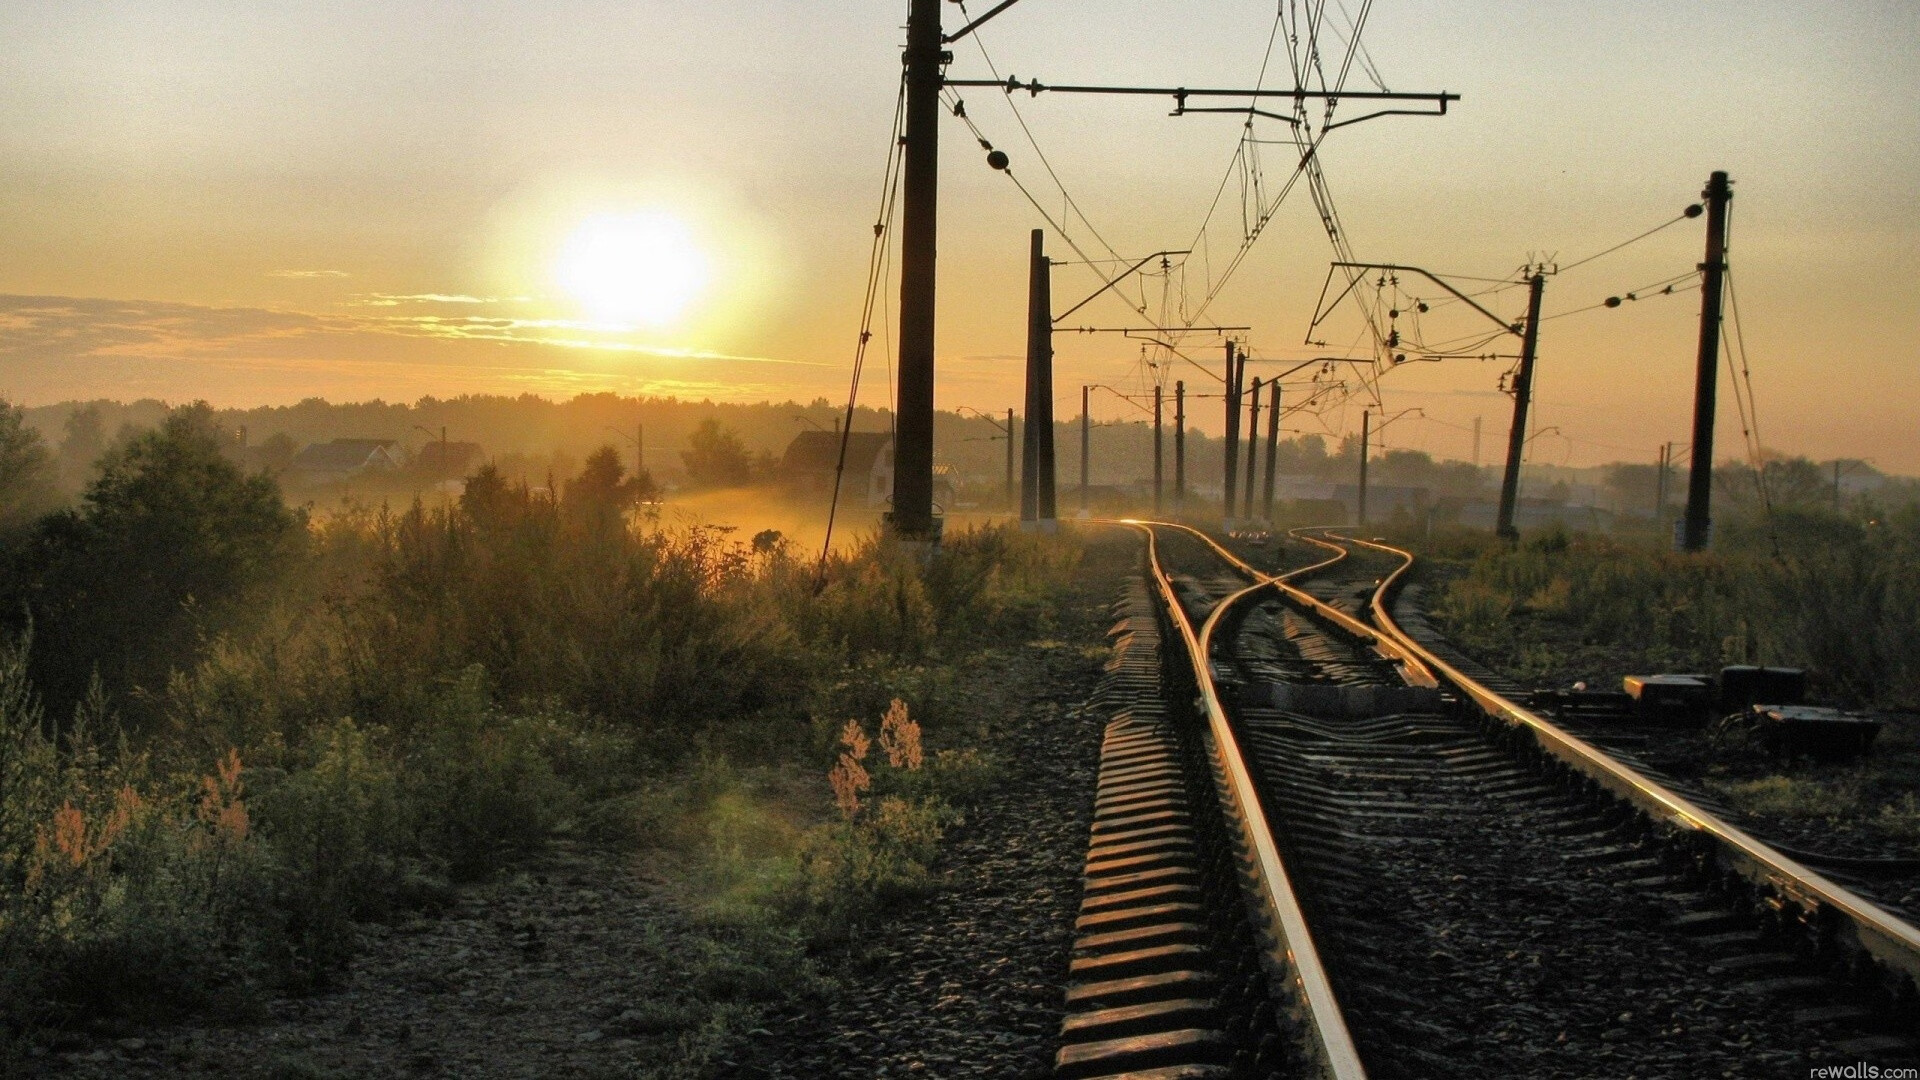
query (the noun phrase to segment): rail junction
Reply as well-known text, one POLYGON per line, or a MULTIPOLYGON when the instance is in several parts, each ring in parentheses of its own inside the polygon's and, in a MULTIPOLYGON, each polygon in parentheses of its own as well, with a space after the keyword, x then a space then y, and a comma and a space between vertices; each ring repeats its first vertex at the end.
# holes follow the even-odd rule
POLYGON ((1115 653, 1099 703, 1108 715, 1056 1077, 1170 1080, 1281 1076, 1337 1077, 1790 1075, 1809 1063, 1908 1062, 1920 1053, 1920 928, 1729 824, 1694 798, 1516 700, 1514 688, 1465 662, 1395 605, 1414 556, 1397 548, 1316 528, 1236 547, 1181 524, 1123 521, 1144 536, 1145 570, 1118 607, 1115 653), (1302 566, 1262 571, 1278 551, 1302 566))

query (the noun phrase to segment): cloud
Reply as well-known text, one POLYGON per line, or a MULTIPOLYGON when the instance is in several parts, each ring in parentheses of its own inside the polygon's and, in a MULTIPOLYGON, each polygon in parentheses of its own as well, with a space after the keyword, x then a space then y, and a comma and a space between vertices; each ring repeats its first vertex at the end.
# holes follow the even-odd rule
POLYGON ((360 306, 375 306, 388 307, 406 304, 490 304, 506 302, 498 298, 484 298, 465 295, 429 293, 423 294, 394 294, 371 293, 356 295, 350 303, 360 306))
POLYGON ((663 347, 634 339, 625 327, 547 319, 357 312, 314 314, 257 308, 221 308, 182 303, 51 296, 0 295, 0 394, 17 399, 153 396, 182 401, 200 397, 236 404, 274 402, 314 395, 335 397, 520 392, 564 394, 602 390, 754 401, 770 395, 831 393, 843 378, 839 365, 697 348, 663 347))
POLYGON ((289 270, 271 271, 267 276, 278 278, 305 279, 347 278, 351 276, 348 272, 328 269, 289 270))

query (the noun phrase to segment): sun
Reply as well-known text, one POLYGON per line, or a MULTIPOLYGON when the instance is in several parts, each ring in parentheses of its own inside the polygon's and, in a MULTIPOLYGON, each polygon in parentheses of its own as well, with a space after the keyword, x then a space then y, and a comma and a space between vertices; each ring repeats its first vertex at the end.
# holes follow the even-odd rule
POLYGON ((597 216, 582 223, 563 245, 555 264, 555 279, 593 318, 604 321, 660 326, 672 322, 708 284, 711 266, 690 228, 679 218, 663 210, 597 216))

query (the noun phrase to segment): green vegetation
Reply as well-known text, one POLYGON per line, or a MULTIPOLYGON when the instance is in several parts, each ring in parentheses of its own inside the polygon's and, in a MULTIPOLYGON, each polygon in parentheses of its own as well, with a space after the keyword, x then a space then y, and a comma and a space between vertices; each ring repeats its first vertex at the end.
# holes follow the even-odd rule
POLYGON ((984 786, 992 765, 939 728, 955 662, 995 637, 1025 640, 1047 632, 1051 596, 1079 558, 1075 543, 998 528, 956 532, 928 566, 877 538, 816 568, 776 533, 736 542, 723 527, 660 527, 608 448, 558 496, 483 467, 454 499, 401 509, 349 507, 318 522, 285 508, 273 480, 227 462, 202 406, 108 451, 77 509, 43 515, 6 540, 0 695, 0 1061, 38 1029, 211 1008, 247 1014, 266 992, 323 987, 357 947, 355 924, 442 905, 456 888, 554 837, 641 846, 678 871, 683 899, 711 946, 688 967, 688 1015, 671 1018, 687 1061, 715 1053, 767 1001, 816 986, 808 950, 851 947, 888 906, 926 887, 940 838, 984 786), (853 795, 833 803, 829 773, 853 795))

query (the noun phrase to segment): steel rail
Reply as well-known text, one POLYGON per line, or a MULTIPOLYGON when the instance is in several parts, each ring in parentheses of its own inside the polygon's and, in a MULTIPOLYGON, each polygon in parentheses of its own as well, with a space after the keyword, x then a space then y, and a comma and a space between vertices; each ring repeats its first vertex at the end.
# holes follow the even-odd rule
POLYGON ((1183 641, 1198 687, 1224 784, 1224 796, 1241 827, 1259 892, 1262 927, 1281 954, 1268 958, 1292 983, 1295 1018, 1309 1035, 1308 1049, 1320 1075, 1335 1080, 1365 1080, 1366 1074, 1285 867, 1257 791, 1216 686, 1211 658, 1211 639, 1225 612, 1249 596, 1282 586, 1228 555, 1233 564, 1251 573, 1255 583, 1219 601, 1196 632, 1160 559, 1156 527, 1187 528, 1167 523, 1129 520, 1120 523, 1140 529, 1147 537, 1149 566, 1156 586, 1183 641))
POLYGON ((1269 575, 1250 565, 1203 532, 1182 524, 1156 521, 1150 524, 1178 530, 1191 535, 1207 545, 1219 556, 1258 581, 1271 582, 1294 602, 1306 607, 1349 634, 1369 644, 1386 659, 1398 666, 1402 676, 1409 685, 1434 688, 1440 684, 1422 660, 1397 640, 1380 633, 1347 613, 1294 586, 1291 582, 1336 564, 1348 556, 1347 550, 1303 534, 1310 529, 1327 527, 1307 527, 1290 530, 1288 534, 1304 542, 1313 543, 1336 553, 1328 559, 1278 575, 1269 575))
POLYGON ((1338 535, 1334 538, 1401 557, 1405 563, 1384 581, 1373 597, 1372 613, 1377 625, 1456 687, 1492 718, 1530 732, 1544 751, 1681 835, 1699 838, 1721 866, 1758 887, 1798 906, 1813 929, 1852 938, 1849 944, 1881 964, 1896 980, 1907 979, 1909 995, 1920 988, 1920 930, 1705 810, 1546 719, 1492 691, 1423 646, 1397 624, 1387 609, 1387 597, 1414 562, 1413 553, 1384 544, 1338 535))

